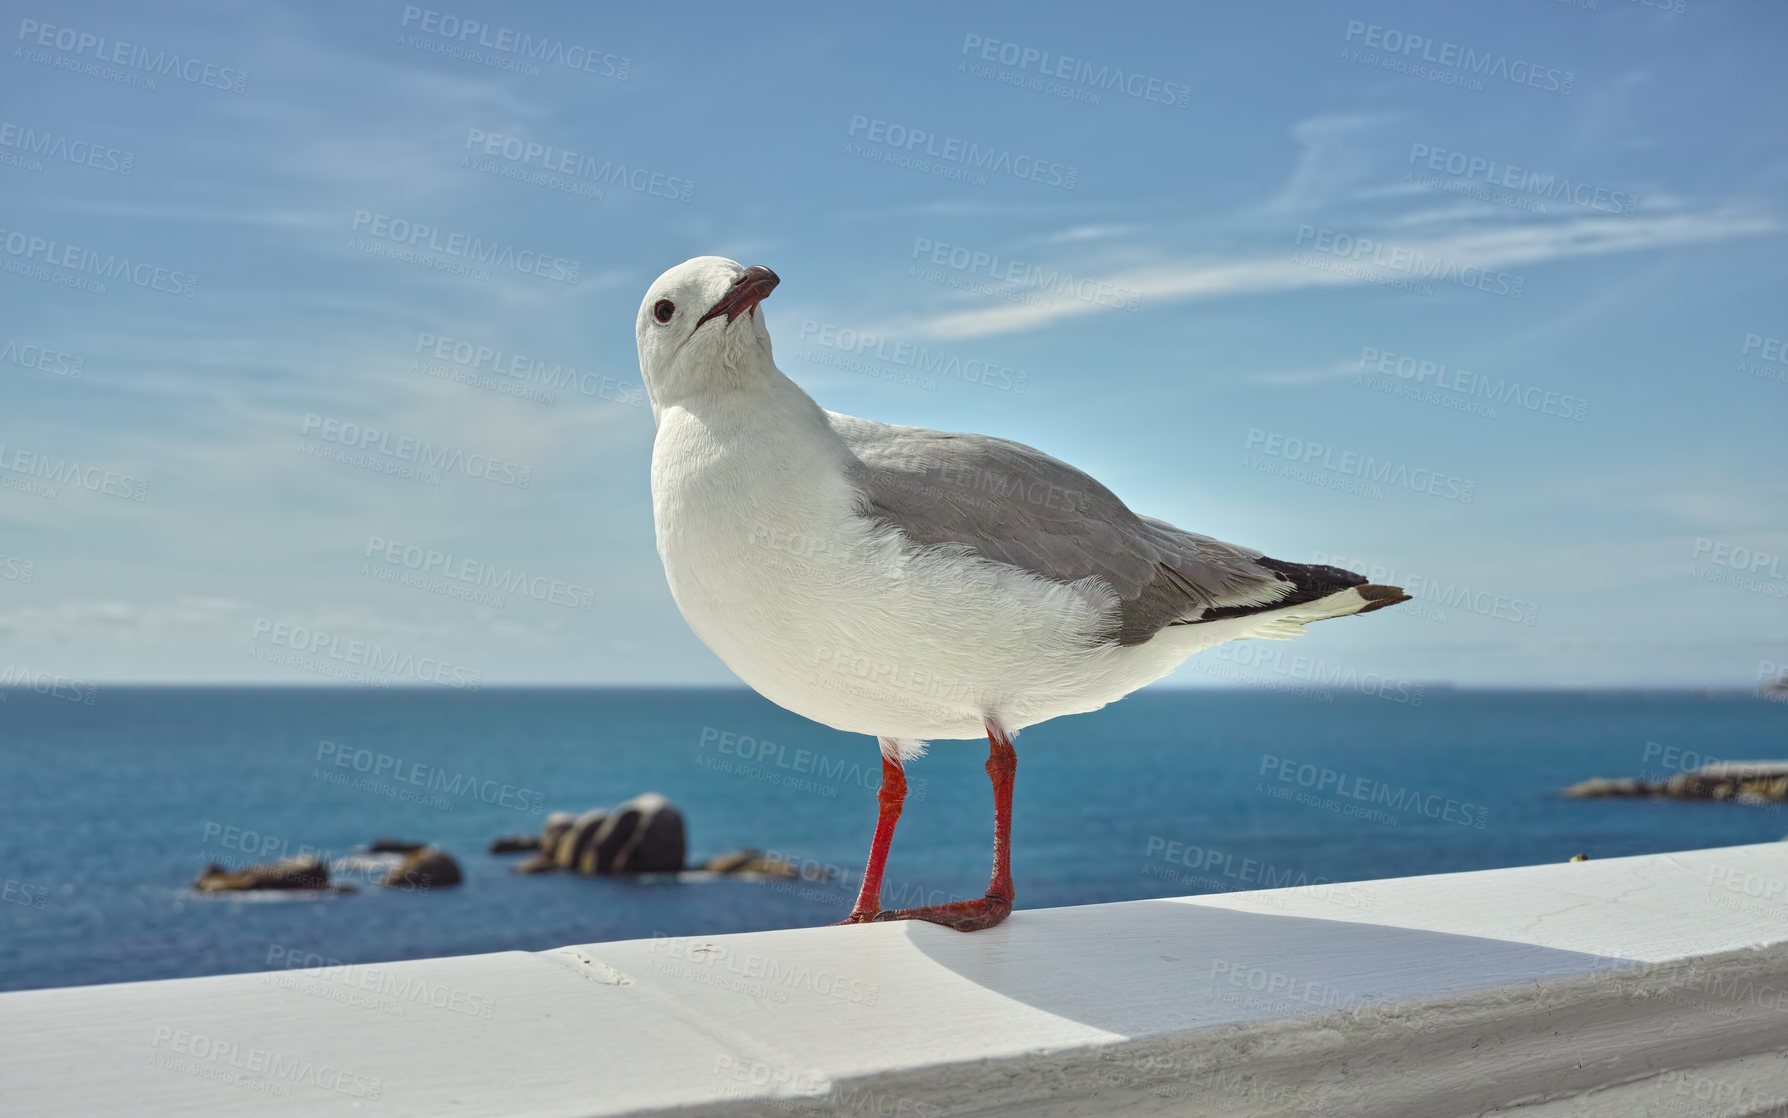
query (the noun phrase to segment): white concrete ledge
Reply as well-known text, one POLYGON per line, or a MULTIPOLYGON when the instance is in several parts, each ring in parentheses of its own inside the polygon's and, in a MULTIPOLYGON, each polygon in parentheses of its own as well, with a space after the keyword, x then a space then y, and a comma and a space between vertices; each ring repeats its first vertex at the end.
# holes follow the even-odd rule
POLYGON ((915 923, 623 942, 383 965, 0 994, 0 1109, 9 1115, 312 1114, 596 1116, 630 1114, 943 1114, 1474 1115, 1520 1106, 1522 1115, 1756 1115, 1788 1098, 1788 843, 1605 861, 1017 913, 1001 928, 969 935, 915 923))

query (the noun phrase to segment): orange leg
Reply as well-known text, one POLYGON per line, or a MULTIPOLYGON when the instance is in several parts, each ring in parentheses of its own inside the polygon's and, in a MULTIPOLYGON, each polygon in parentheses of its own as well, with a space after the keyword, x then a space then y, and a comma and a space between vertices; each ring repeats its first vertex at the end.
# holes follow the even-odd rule
POLYGON ((891 748, 883 754, 883 779, 878 795, 879 813, 870 855, 857 900, 849 916, 841 924, 865 923, 875 920, 880 912, 880 897, 885 865, 896 825, 901 814, 907 787, 901 761, 888 759, 891 748))
MULTIPOLYGON (((1014 897, 1010 868, 1010 837, 1014 783, 1017 764, 1016 752, 1004 730, 991 721, 987 725, 991 753, 985 767, 993 785, 995 805, 995 832, 991 880, 986 896, 978 899, 878 913, 868 919, 879 921, 915 919, 944 925, 965 932, 990 928, 1002 922, 1010 913, 1014 897)), ((877 901, 879 900, 880 864, 872 852, 871 866, 876 872, 877 901)), ((853 911, 851 922, 857 922, 865 901, 859 898, 857 911, 853 911)), ((881 830, 878 826, 877 839, 881 842, 881 830)), ((870 882, 866 879, 863 887, 868 890, 870 882)), ((891 838, 892 823, 887 827, 891 838)), ((885 846, 879 852, 885 856, 885 846)))

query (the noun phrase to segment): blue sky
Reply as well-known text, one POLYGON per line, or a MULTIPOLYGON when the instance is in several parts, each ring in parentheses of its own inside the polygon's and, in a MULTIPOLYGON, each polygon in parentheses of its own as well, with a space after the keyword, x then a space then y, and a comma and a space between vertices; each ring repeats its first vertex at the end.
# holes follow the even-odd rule
POLYGON ((632 326, 644 287, 667 266, 709 252, 773 267, 784 281, 765 308, 783 369, 835 411, 1024 440, 1092 472, 1138 510, 1293 561, 1341 561, 1420 590, 1398 610, 1318 627, 1274 662, 1196 657, 1173 683, 1288 682, 1343 666, 1393 679, 1478 685, 1749 685, 1788 656, 1788 482, 1781 441, 1788 406, 1784 10, 1696 0, 1409 4, 1174 5, 1095 14, 1085 7, 907 5, 883 17, 821 5, 5 4, 0 88, 0 669, 74 681, 730 683, 675 612, 653 548, 648 482, 652 416, 640 403, 632 326))

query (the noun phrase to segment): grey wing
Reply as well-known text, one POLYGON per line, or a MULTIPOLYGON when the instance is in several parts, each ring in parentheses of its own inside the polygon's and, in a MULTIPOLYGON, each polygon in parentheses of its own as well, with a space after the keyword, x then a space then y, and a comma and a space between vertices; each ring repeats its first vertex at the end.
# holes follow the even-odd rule
MULTIPOLYGON (((1127 645, 1144 643, 1166 626, 1245 614, 1300 599, 1303 589, 1288 567, 1257 552, 1179 529, 1160 520, 1138 516, 1105 487, 1081 471, 1025 445, 993 437, 892 426, 830 413, 831 423, 856 458, 855 479, 868 513, 895 527, 921 546, 951 546, 1064 583, 1095 577, 1110 585, 1121 603, 1113 639, 1127 645)), ((1339 570, 1348 585, 1365 580, 1339 570)))

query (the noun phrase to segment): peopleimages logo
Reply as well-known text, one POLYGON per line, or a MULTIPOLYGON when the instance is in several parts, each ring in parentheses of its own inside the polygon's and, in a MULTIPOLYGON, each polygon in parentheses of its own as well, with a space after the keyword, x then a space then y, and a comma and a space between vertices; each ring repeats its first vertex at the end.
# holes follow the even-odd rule
MULTIPOLYGON (((704 726, 698 744, 697 766, 738 774, 753 779, 832 797, 837 797, 839 783, 850 784, 873 791, 880 787, 883 769, 878 761, 867 765, 857 761, 841 761, 807 749, 793 748, 746 734, 704 726), (710 745, 715 746, 715 756, 706 753, 710 745), (806 777, 835 783, 821 784, 806 777), (719 754, 733 759, 724 761, 719 754)), ((908 800, 921 801, 926 798, 927 782, 922 778, 908 778, 908 800)))
POLYGON ((1345 43, 1358 43, 1384 55, 1361 55, 1356 51, 1352 60, 1373 63, 1387 69, 1406 70, 1415 76, 1437 81, 1454 76, 1435 73, 1409 63, 1412 56, 1421 62, 1466 74, 1502 80, 1568 96, 1574 92, 1574 73, 1491 52, 1482 52, 1447 41, 1436 41, 1426 36, 1350 19, 1346 24, 1345 43))
POLYGON ((1324 702, 1333 702, 1333 690, 1349 690, 1368 697, 1380 698, 1401 705, 1422 706, 1424 698, 1424 686, 1343 665, 1329 664, 1318 657, 1267 646, 1262 642, 1237 642, 1220 645, 1210 657, 1198 660, 1201 669, 1219 677, 1305 696, 1324 702), (1280 679, 1264 678, 1250 672, 1237 672, 1226 669, 1225 664, 1272 673, 1280 679))
POLYGON ((6 690, 26 690, 79 705, 93 706, 99 692, 96 684, 51 673, 24 669, 15 664, 9 664, 0 669, 0 701, 4 701, 6 690))
MULTIPOLYGON (((12 148, 37 159, 60 160, 109 172, 127 175, 133 174, 136 157, 133 153, 49 132, 42 132, 10 121, 0 122, 0 147, 12 148)), ((32 170, 42 170, 40 161, 32 170)))
MULTIPOLYGON (((27 449, 0 443, 0 473, 17 474, 34 482, 40 482, 58 485, 71 484, 88 491, 140 503, 146 499, 147 482, 129 475, 61 458, 54 459, 27 449)), ((9 489, 19 487, 12 478, 3 478, 9 489)))
POLYGON ((506 393, 552 403, 554 391, 571 390, 583 395, 633 406, 642 406, 648 398, 642 384, 617 381, 607 376, 539 359, 521 353, 419 331, 413 351, 418 357, 410 370, 506 393), (445 364, 423 364, 423 356, 445 364))
POLYGON ((12 337, 0 337, 0 362, 40 371, 55 376, 79 379, 84 368, 85 357, 30 342, 22 342, 12 337))
POLYGON ((1034 157, 953 137, 940 136, 933 132, 854 113, 850 118, 847 136, 860 137, 872 144, 900 152, 903 156, 923 156, 926 160, 970 170, 1013 177, 1071 190, 1075 189, 1078 173, 1077 167, 1034 157))
POLYGON ((1027 390, 1028 374, 995 362, 974 358, 964 359, 960 354, 935 351, 923 345, 895 341, 874 333, 860 332, 804 318, 798 337, 802 340, 845 354, 871 358, 901 368, 1021 394, 1027 390))
MULTIPOLYGON (((521 70, 525 64, 549 64, 620 80, 628 79, 632 59, 605 51, 489 24, 439 11, 406 4, 400 25, 439 38, 423 41, 412 35, 407 45, 446 56, 456 57, 506 70, 521 70)), ((527 67, 532 77, 540 73, 537 65, 527 67)))
POLYGON ((940 242, 928 237, 916 237, 910 258, 972 276, 1096 305, 1135 312, 1140 309, 1140 292, 1104 281, 1078 277, 1060 268, 1043 266, 960 245, 940 242))
POLYGON ((1307 440, 1250 427, 1244 448, 1308 467, 1318 468, 1346 478, 1395 487, 1470 504, 1475 495, 1475 482, 1427 467, 1410 467, 1406 464, 1340 449, 1325 443, 1307 440))
POLYGON ((1779 598, 1788 598, 1788 558, 1781 554, 1704 538, 1697 538, 1692 553, 1695 562, 1690 571, 1691 577, 1779 598), (1715 570, 1712 566, 1723 567, 1726 571, 1715 570))
POLYGON ((1301 223, 1294 244, 1344 260, 1431 280, 1442 280, 1497 295, 1519 299, 1524 295, 1525 277, 1439 257, 1432 257, 1424 250, 1382 243, 1372 238, 1301 223))
POLYGON ((1418 162, 1427 170, 1466 180, 1477 180, 1491 186, 1533 195, 1548 201, 1563 200, 1590 210, 1630 217, 1635 215, 1638 200, 1636 196, 1555 174, 1546 174, 1478 156, 1416 142, 1411 145, 1408 163, 1415 166, 1418 162))
POLYGON ((1754 333, 1746 333, 1740 353, 1741 357, 1749 358, 1756 356, 1761 360, 1746 360, 1739 363, 1739 371, 1755 377, 1788 383, 1788 343, 1777 337, 1767 337, 1754 333))
POLYGON ((1257 789, 1289 786, 1308 790, 1314 794, 1332 796, 1338 801, 1374 805, 1474 829, 1485 829, 1489 808, 1435 793, 1391 785, 1381 781, 1271 754, 1263 754, 1258 774, 1261 782, 1257 789))
POLYGON ((263 975, 263 980, 288 989, 397 1016, 405 1016, 406 1004, 425 1006, 483 1020, 492 1020, 496 1003, 488 995, 432 981, 412 971, 399 972, 386 968, 356 964, 281 944, 270 944, 263 965, 273 969, 263 975), (364 998, 353 992, 365 992, 364 998))
MULTIPOLYGON (((1186 83, 1163 80, 1109 66, 1097 66, 1085 60, 1019 44, 968 33, 964 37, 961 54, 1020 71, 1010 82, 1077 100, 1087 99, 1087 91, 1119 92, 1136 99, 1182 108, 1189 108, 1191 89, 1186 83), (1045 79, 1055 79, 1064 85, 1042 84, 1045 79)), ((1094 93, 1089 99, 1097 105, 1098 99, 1094 93)), ((967 69, 977 77, 984 74, 967 69)))
MULTIPOLYGON (((1383 350, 1372 346, 1363 346, 1358 365, 1363 372, 1380 374, 1407 382, 1414 386, 1429 386, 1465 398, 1518 407, 1528 411, 1582 422, 1586 417, 1588 403, 1583 398, 1496 376, 1485 375, 1434 361, 1383 350)), ((1494 418, 1494 409, 1487 413, 1494 418)))
MULTIPOLYGON (((1261 889, 1305 888, 1313 890, 1312 896, 1337 895, 1341 890, 1322 891, 1317 887, 1336 886, 1337 882, 1320 875, 1312 876, 1306 871, 1279 867, 1272 863, 1157 835, 1148 838, 1144 857, 1155 858, 1228 879, 1218 885, 1220 889, 1231 890, 1247 887, 1261 889)), ((1347 886, 1347 898, 1333 897, 1348 907, 1370 909, 1374 902, 1374 892, 1368 885, 1347 886)))
POLYGON ((1692 557, 1699 560, 1704 559, 1716 564, 1755 575, 1760 573, 1774 580, 1788 580, 1788 557, 1779 554, 1699 537, 1694 542, 1692 557))
POLYGON ((544 811, 545 793, 503 782, 450 771, 437 766, 359 747, 347 746, 328 740, 320 740, 314 760, 320 765, 329 764, 336 768, 356 772, 375 780, 383 779, 459 798, 471 797, 486 805, 498 806, 525 813, 540 814, 544 811))
POLYGON ((359 1099, 377 1099, 384 1090, 381 1078, 345 1071, 333 1065, 275 1051, 245 1046, 239 1043, 167 1026, 155 1027, 148 1064, 209 1079, 233 1083, 284 1098, 290 1086, 306 1086, 359 1099))
POLYGON ((619 185, 638 192, 687 203, 691 202, 695 185, 691 180, 670 176, 606 159, 599 161, 594 157, 572 150, 487 131, 469 127, 464 147, 468 151, 501 159, 525 168, 559 174, 607 186, 619 185))
MULTIPOLYGON (((1442 607, 1460 609, 1480 616, 1531 626, 1536 623, 1538 606, 1525 600, 1466 584, 1440 580, 1412 572, 1344 556, 1318 551, 1312 554, 1315 563, 1340 567, 1367 578, 1374 583, 1396 585, 1418 600, 1417 606, 1430 601, 1442 607)), ((1444 620, 1446 615, 1441 614, 1433 619, 1444 620)))
POLYGON ((36 565, 34 561, 0 553, 0 580, 29 583, 34 580, 36 565))
POLYGON ((595 589, 468 558, 437 550, 373 535, 368 537, 363 558, 423 576, 425 582, 432 577, 587 612, 594 610, 595 589))
POLYGON ((23 44, 24 57, 29 61, 89 74, 153 90, 156 82, 142 75, 173 76, 190 83, 241 95, 246 90, 247 72, 164 51, 159 51, 83 31, 22 18, 17 38, 23 44), (91 63, 111 64, 119 70, 93 70, 91 63), (59 58, 45 53, 47 49, 61 53, 59 58))
POLYGON ((1658 772, 1660 776, 1665 773, 1694 772, 1705 767, 1730 763, 1732 758, 1702 754, 1698 751, 1675 746, 1667 746, 1662 743, 1647 740, 1642 753, 1642 763, 1656 759, 1662 767, 1658 772))
MULTIPOLYGON (((501 242, 486 242, 478 238, 385 214, 356 209, 352 223, 353 231, 411 250, 425 250, 465 262, 532 275, 572 285, 579 284, 582 263, 534 250, 520 250, 501 242)), ((350 247, 362 248, 350 241, 350 247)))
MULTIPOLYGON (((367 682, 374 680, 362 668, 381 674, 440 684, 458 689, 477 690, 482 680, 481 672, 431 657, 417 657, 409 653, 299 625, 259 617, 254 623, 251 639, 257 642, 265 640, 277 650, 287 650, 296 657, 321 657, 338 665, 341 670, 327 670, 322 673, 367 682)), ((303 668, 313 667, 313 663, 282 654, 258 655, 252 650, 257 659, 303 668)))
POLYGON ((338 445, 353 451, 376 454, 423 469, 442 470, 517 488, 529 488, 533 468, 479 453, 468 453, 458 448, 408 436, 394 434, 379 428, 313 414, 305 415, 301 428, 301 435, 338 445))
MULTIPOLYGON (((95 276, 103 280, 122 281, 147 289, 190 298, 195 296, 198 283, 197 276, 143 262, 133 262, 129 257, 95 250, 20 231, 0 228, 0 252, 26 264, 41 264, 79 274, 95 276)), ((99 286, 96 292, 103 294, 106 288, 99 286)))

